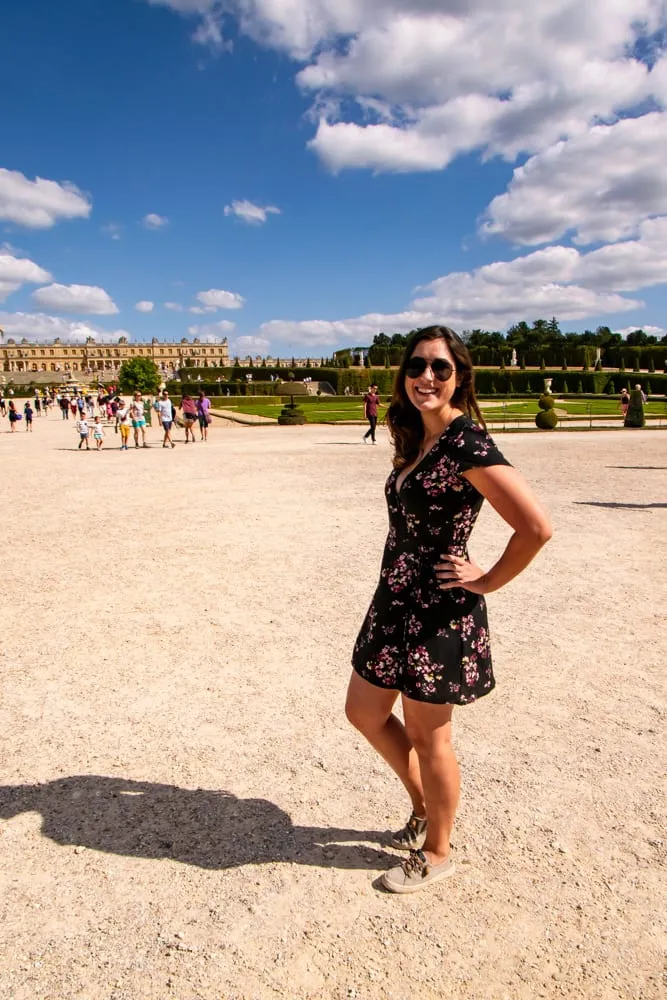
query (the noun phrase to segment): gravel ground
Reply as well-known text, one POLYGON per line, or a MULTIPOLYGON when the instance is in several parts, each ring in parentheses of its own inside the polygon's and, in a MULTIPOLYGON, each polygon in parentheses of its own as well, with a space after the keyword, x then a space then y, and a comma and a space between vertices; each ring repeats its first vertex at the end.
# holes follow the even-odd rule
MULTIPOLYGON (((664 692, 667 537, 667 433, 642 431, 496 436, 507 457, 523 471, 553 514, 555 538, 524 575, 489 601, 498 688, 490 697, 455 713, 455 739, 462 767, 463 795, 454 840, 459 874, 421 894, 399 898, 378 890, 377 878, 396 858, 383 844, 409 811, 402 788, 343 718, 350 649, 376 583, 386 526, 382 485, 391 459, 385 431, 377 448, 362 446, 358 427, 238 427, 215 423, 210 441, 163 451, 153 428, 150 449, 120 453, 112 431, 101 454, 77 453, 74 427, 55 416, 35 420, 34 434, 0 432, 0 467, 4 490, 5 556, 0 611, 0 996, 3 1000, 262 1000, 275 997, 323 1000, 531 1000, 537 997, 658 999, 664 938, 664 692)), ((500 552, 509 532, 492 510, 485 507, 470 549, 484 566, 500 552)))

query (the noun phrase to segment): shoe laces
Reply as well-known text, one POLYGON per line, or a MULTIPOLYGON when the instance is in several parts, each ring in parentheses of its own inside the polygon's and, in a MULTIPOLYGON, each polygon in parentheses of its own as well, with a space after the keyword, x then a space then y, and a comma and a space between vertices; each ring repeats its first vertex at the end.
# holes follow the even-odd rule
POLYGON ((409 876, 413 874, 424 876, 428 874, 429 866, 426 857, 421 850, 417 851, 411 851, 407 860, 402 865, 405 875, 409 876))

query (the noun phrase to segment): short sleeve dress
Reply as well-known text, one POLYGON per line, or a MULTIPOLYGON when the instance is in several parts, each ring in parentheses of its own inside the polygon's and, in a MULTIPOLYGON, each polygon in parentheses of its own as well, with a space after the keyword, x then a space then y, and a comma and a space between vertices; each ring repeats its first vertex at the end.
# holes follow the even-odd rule
POLYGON ((353 649, 352 666, 361 677, 377 686, 400 691, 411 699, 440 704, 467 704, 490 692, 494 686, 485 598, 461 588, 441 590, 434 570, 441 553, 467 557, 467 543, 484 498, 461 473, 480 466, 509 465, 487 432, 464 415, 451 422, 427 455, 404 479, 399 492, 396 486, 398 471, 392 470, 385 487, 389 516, 389 528, 378 586, 353 649))

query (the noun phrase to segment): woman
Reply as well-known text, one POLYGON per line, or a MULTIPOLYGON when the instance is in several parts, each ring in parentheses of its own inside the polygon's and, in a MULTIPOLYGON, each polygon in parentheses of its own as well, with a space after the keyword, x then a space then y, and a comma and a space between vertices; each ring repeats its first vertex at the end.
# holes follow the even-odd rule
POLYGON ((200 440, 207 441, 208 429, 211 419, 209 413, 211 404, 204 391, 200 391, 196 406, 200 432, 200 440))
POLYGON ((8 406, 8 416, 10 425, 10 429, 13 434, 16 430, 16 423, 20 420, 20 416, 16 408, 14 401, 10 399, 8 406))
POLYGON ((630 396, 628 391, 626 388, 622 388, 620 395, 620 409, 622 413, 624 420, 628 411, 630 400, 630 396))
POLYGON ((412 814, 404 828, 392 836, 392 846, 411 852, 406 862, 383 875, 384 886, 393 892, 412 892, 453 873, 450 838, 459 797, 459 770, 451 743, 451 721, 454 704, 466 704, 490 692, 494 687, 484 595, 505 585, 523 570, 551 536, 550 522, 521 477, 502 456, 487 433, 474 393, 472 362, 466 346, 450 328, 434 326, 416 332, 405 350, 387 420, 395 448, 394 467, 386 485, 390 524, 379 585, 356 642, 346 705, 347 718, 371 743, 401 779, 412 802, 412 814), (486 573, 468 558, 467 542, 485 496, 514 531, 502 556, 486 573), (399 693, 402 697, 404 725, 391 712, 399 693))
POLYGON ((181 407, 185 430, 185 443, 188 443, 190 438, 193 444, 195 440, 193 428, 198 419, 197 406, 190 395, 184 395, 182 398, 181 407))

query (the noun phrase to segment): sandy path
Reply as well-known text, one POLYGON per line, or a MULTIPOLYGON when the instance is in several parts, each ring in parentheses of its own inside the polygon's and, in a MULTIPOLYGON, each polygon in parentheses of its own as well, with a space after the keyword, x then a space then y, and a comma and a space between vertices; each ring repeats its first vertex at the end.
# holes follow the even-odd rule
MULTIPOLYGON (((116 449, 99 454, 76 454, 73 428, 55 416, 36 421, 34 435, 0 433, 0 473, 4 486, 5 561, 0 606, 0 998, 59 1000, 251 1000, 278 997, 348 1000, 532 1000, 536 997, 657 999, 664 937, 658 900, 664 888, 664 693, 667 536, 667 434, 643 432, 496 437, 508 457, 522 469, 551 508, 557 534, 535 566, 489 601, 498 687, 493 695, 455 715, 464 786, 455 842, 459 875, 426 893, 400 899, 376 890, 374 881, 390 862, 379 841, 408 814, 402 789, 342 718, 350 649, 376 582, 386 523, 382 487, 390 456, 384 430, 379 448, 362 447, 358 427, 248 428, 216 426, 209 444, 120 454, 116 449)), ((486 508, 473 538, 472 551, 487 563, 508 535, 497 516, 486 508)))

